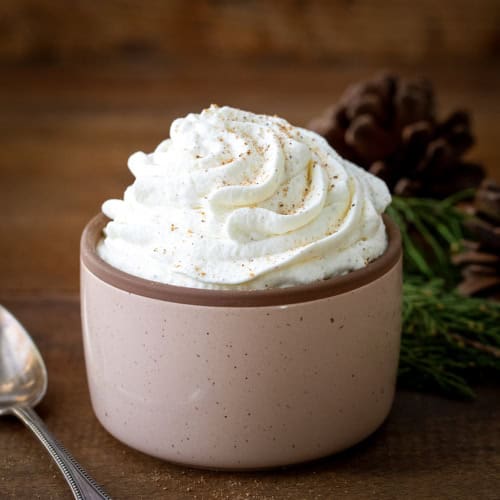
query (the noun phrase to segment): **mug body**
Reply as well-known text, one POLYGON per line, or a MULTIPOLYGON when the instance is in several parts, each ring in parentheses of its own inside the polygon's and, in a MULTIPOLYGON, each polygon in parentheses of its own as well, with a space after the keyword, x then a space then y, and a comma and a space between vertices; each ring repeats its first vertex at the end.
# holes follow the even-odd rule
POLYGON ((222 469, 256 469, 280 466, 311 460, 340 451, 362 440, 379 427, 389 413, 394 396, 399 353, 401 324, 401 256, 399 234, 392 225, 392 259, 383 270, 353 286, 333 287, 331 293, 304 290, 305 294, 284 293, 221 292, 194 289, 191 295, 175 294, 178 288, 148 283, 128 275, 120 282, 101 270, 108 264, 96 262, 94 229, 105 222, 98 217, 89 224, 82 239, 81 285, 83 336, 87 373, 93 408, 98 419, 111 434, 131 447, 163 459, 192 466, 222 469))

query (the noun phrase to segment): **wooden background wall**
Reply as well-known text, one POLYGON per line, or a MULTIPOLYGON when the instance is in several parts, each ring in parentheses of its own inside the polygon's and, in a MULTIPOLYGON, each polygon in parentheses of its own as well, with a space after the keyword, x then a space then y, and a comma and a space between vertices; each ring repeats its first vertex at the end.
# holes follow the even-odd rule
POLYGON ((500 65, 500 0, 309 0, 144 0, 0 0, 0 64, 67 63, 95 62, 100 63, 152 60, 173 61, 201 58, 311 62, 390 62, 416 64, 434 62, 439 63, 500 65))

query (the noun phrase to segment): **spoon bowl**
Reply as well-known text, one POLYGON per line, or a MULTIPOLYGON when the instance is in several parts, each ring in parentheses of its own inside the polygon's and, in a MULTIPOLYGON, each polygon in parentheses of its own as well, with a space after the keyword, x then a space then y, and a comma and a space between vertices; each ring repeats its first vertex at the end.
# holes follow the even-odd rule
POLYGON ((69 453, 51 434, 45 425, 32 408, 41 401, 46 392, 48 379, 47 371, 40 352, 27 332, 12 314, 0 304, 0 415, 11 414, 16 416, 38 437, 60 469, 72 491, 74 497, 79 500, 106 499, 110 498, 69 453))
POLYGON ((36 406, 46 394, 48 380, 47 371, 40 353, 28 333, 10 312, 0 305, 0 414, 13 413, 12 408, 16 406, 36 406))

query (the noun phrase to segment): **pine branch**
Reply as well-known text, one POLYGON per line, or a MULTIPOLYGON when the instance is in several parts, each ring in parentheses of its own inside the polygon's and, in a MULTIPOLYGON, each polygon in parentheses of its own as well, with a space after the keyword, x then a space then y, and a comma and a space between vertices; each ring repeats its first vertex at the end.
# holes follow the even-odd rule
POLYGON ((452 291, 457 282, 458 272, 451 261, 451 255, 460 249, 464 233, 463 223, 467 216, 454 207, 456 203, 471 196, 471 191, 460 193, 443 201, 418 198, 404 198, 394 197, 388 212, 401 229, 403 244, 405 270, 404 275, 403 326, 399 376, 399 385, 407 388, 438 391, 449 396, 470 397, 474 395, 471 384, 485 377, 500 379, 500 304, 483 299, 464 298, 452 291))
POLYGON ((405 273, 421 275, 431 279, 437 276, 443 278, 449 283, 455 284, 458 277, 457 269, 451 262, 450 255, 459 251, 464 237, 463 223, 466 217, 464 213, 455 208, 456 203, 471 196, 474 191, 468 190, 441 201, 432 199, 393 197, 392 203, 387 212, 399 226, 402 234, 405 264, 405 273))
POLYGON ((403 331, 399 375, 399 384, 404 387, 425 390, 437 390, 449 396, 472 397, 473 393, 470 384, 485 377, 496 378, 500 377, 500 304, 482 299, 466 298, 445 290, 441 279, 426 283, 420 278, 406 276, 404 284, 403 319, 403 331))

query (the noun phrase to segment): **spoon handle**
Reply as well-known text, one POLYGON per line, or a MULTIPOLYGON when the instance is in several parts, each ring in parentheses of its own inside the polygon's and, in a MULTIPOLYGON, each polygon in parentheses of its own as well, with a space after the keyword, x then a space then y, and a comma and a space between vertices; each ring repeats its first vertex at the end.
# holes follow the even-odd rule
POLYGON ((70 454, 51 434, 43 422, 32 408, 28 407, 17 407, 12 409, 13 413, 22 420, 25 425, 32 430, 42 443, 56 463, 63 474, 76 500, 86 500, 111 499, 95 481, 70 454))

